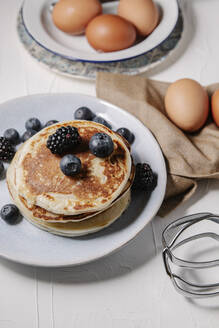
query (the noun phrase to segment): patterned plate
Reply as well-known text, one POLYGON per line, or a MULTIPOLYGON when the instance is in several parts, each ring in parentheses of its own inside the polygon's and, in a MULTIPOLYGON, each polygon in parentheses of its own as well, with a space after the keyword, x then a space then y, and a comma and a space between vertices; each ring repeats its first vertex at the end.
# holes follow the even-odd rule
POLYGON ((96 79, 96 73, 100 71, 122 74, 135 75, 145 72, 153 67, 158 65, 171 55, 177 46, 182 36, 183 30, 183 17, 180 9, 179 17, 175 28, 168 38, 159 46, 146 54, 143 55, 136 58, 124 61, 111 63, 88 63, 75 61, 63 58, 50 52, 43 48, 34 41, 27 32, 23 23, 21 13, 19 13, 17 23, 17 31, 21 42, 30 55, 41 64, 53 71, 60 74, 74 77, 78 77, 88 79, 96 79))
MULTIPOLYGON (((75 36, 61 31, 55 26, 52 17, 52 15, 54 0, 24 0, 22 7, 22 16, 25 27, 30 36, 40 45, 49 51, 66 59, 96 63, 101 63, 118 62, 131 59, 147 53, 160 45, 163 41, 167 39, 175 27, 179 16, 179 7, 178 0, 156 0, 155 2, 158 9, 159 7, 159 23, 150 35, 140 41, 125 49, 109 52, 100 52, 95 50, 91 47, 84 34, 75 36)), ((119 2, 118 0, 116 1, 109 1, 102 5, 103 14, 117 14, 119 2)))

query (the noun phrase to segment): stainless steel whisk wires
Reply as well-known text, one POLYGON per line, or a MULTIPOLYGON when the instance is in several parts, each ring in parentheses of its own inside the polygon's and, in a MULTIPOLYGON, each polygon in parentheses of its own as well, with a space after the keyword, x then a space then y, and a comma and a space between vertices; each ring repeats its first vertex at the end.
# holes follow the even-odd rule
POLYGON ((172 281, 174 286, 178 292, 187 297, 199 298, 210 297, 219 295, 219 283, 209 284, 196 284, 189 281, 181 277, 173 272, 170 264, 171 262, 175 265, 182 268, 193 269, 202 269, 211 268, 219 266, 219 258, 214 260, 208 261, 196 262, 183 260, 173 254, 174 250, 190 242, 198 239, 207 238, 211 238, 219 242, 219 235, 213 232, 206 232, 197 234, 178 241, 183 232, 188 229, 192 226, 204 220, 207 220, 219 224, 219 216, 209 213, 197 213, 197 214, 186 216, 175 221, 167 226, 163 232, 162 236, 163 248, 163 258, 166 271, 172 281))

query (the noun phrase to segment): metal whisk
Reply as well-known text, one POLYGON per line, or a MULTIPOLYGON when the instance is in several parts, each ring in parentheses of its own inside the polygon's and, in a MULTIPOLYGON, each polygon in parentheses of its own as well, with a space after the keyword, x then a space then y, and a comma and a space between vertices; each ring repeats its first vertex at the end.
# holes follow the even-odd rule
POLYGON ((213 232, 205 232, 193 235, 187 238, 183 239, 179 241, 179 237, 182 237, 182 233, 189 228, 194 225, 202 221, 207 220, 219 224, 219 216, 209 213, 199 213, 197 214, 191 215, 183 217, 168 225, 163 232, 162 237, 163 247, 164 245, 163 254, 163 258, 166 271, 172 281, 174 286, 178 292, 187 297, 202 298, 206 297, 219 296, 219 283, 209 284, 197 284, 193 283, 173 272, 172 268, 173 264, 178 267, 183 268, 195 270, 198 269, 205 269, 214 267, 219 266, 219 254, 217 259, 208 261, 196 262, 183 260, 173 254, 173 251, 186 244, 192 241, 205 238, 211 238, 219 242, 219 235, 213 232))

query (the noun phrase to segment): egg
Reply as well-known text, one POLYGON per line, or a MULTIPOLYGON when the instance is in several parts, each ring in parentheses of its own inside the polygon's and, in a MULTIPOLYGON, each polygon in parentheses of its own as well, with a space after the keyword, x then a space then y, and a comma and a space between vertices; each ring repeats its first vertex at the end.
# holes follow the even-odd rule
POLYGON ((144 37, 148 36, 155 28, 157 26, 159 18, 159 14, 157 6, 156 6, 152 0, 120 0, 118 7, 118 15, 126 19, 132 23, 136 28, 139 34, 140 35, 144 37))
POLYGON ((129 47, 133 45, 136 39, 136 30, 132 24, 126 20, 116 15, 106 14, 105 15, 101 15, 93 19, 88 25, 86 29, 86 36, 89 43, 93 48, 99 51, 108 52, 116 51, 124 49, 129 47))
POLYGON ((213 93, 213 94, 211 98, 211 110, 213 119, 216 125, 219 127, 219 89, 217 90, 213 93))
POLYGON ((64 32, 72 34, 80 34, 84 32, 87 25, 93 18, 102 13, 102 6, 98 0, 61 0, 55 5, 53 9, 52 16, 53 21, 57 28, 58 28, 64 32))
POLYGON ((183 130, 190 132, 194 132, 200 129, 205 123, 207 119, 209 111, 209 100, 208 95, 205 89, 197 82, 191 79, 180 79, 170 85, 166 93, 165 98, 165 107, 167 115, 173 123, 183 130))

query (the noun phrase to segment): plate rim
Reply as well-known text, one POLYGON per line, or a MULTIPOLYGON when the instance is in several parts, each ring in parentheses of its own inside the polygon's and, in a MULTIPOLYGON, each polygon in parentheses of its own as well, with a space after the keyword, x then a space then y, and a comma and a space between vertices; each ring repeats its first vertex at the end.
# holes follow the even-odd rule
POLYGON ((24 50, 36 61, 43 67, 48 70, 56 74, 73 78, 92 80, 96 78, 97 71, 101 70, 102 71, 131 75, 141 74, 146 72, 161 64, 165 60, 171 56, 180 44, 184 34, 184 23, 183 14, 181 9, 179 6, 179 12, 180 12, 177 23, 175 28, 169 36, 166 41, 162 42, 158 47, 144 55, 139 56, 137 59, 124 60, 123 62, 109 63, 107 68, 107 64, 101 63, 97 64, 93 63, 82 63, 82 62, 65 59, 59 56, 55 55, 43 48, 33 40, 27 32, 23 24, 21 14, 21 7, 17 19, 17 35, 24 50), (173 37, 174 42, 174 46, 154 61, 150 62, 145 62, 135 68, 133 67, 129 68, 129 64, 135 61, 144 61, 150 54, 153 58, 153 54, 157 49, 161 51, 162 47, 168 42, 170 37, 175 33, 176 29, 179 34, 176 39, 173 37), (58 67, 61 62, 67 61, 66 63, 65 70, 62 70, 58 67), (181 27, 178 32, 177 25, 182 23, 181 27), (58 60, 55 64, 51 58, 55 58, 58 60), (42 58, 40 53, 41 51, 45 52, 42 58), (34 52, 32 51, 34 48, 34 52))
POLYGON ((9 261, 25 265, 30 266, 45 268, 53 268, 72 267, 82 265, 96 261, 107 256, 116 252, 133 240, 146 226, 156 215, 160 208, 163 202, 165 195, 167 183, 167 169, 165 159, 160 146, 158 142, 152 132, 136 117, 122 108, 102 99, 95 96, 88 95, 81 93, 75 93, 68 92, 64 93, 41 93, 23 96, 14 98, 6 101, 0 104, 0 109, 2 105, 10 104, 15 101, 29 98, 48 97, 68 95, 75 96, 84 97, 89 98, 95 101, 102 103, 108 107, 113 107, 116 111, 118 110, 124 114, 131 117, 133 119, 145 129, 150 136, 155 142, 155 144, 160 155, 164 176, 162 176, 163 184, 163 188, 162 193, 159 204, 157 203, 150 216, 146 223, 139 227, 133 235, 124 242, 120 242, 115 248, 109 251, 101 253, 94 257, 91 256, 85 260, 79 261, 78 259, 77 263, 68 261, 68 262, 60 264, 51 263, 49 264, 33 261, 22 259, 18 259, 12 256, 6 255, 0 251, 0 257, 9 261))
POLYGON ((177 13, 175 19, 174 25, 171 30, 165 38, 156 45, 153 47, 144 52, 141 52, 140 54, 124 58, 117 59, 111 60, 96 60, 82 59, 75 57, 68 56, 52 50, 47 47, 37 40, 28 29, 25 22, 24 17, 23 10, 24 12, 24 8, 25 2, 28 0, 23 0, 23 2, 21 8, 21 16, 24 27, 26 31, 33 40, 40 46, 49 52, 57 56, 59 56, 65 59, 76 61, 84 63, 95 63, 93 64, 109 63, 122 62, 128 60, 137 58, 141 56, 145 55, 151 51, 152 51, 158 47, 164 42, 165 42, 174 30, 177 24, 179 16, 180 10, 179 0, 174 0, 177 8, 177 13))

